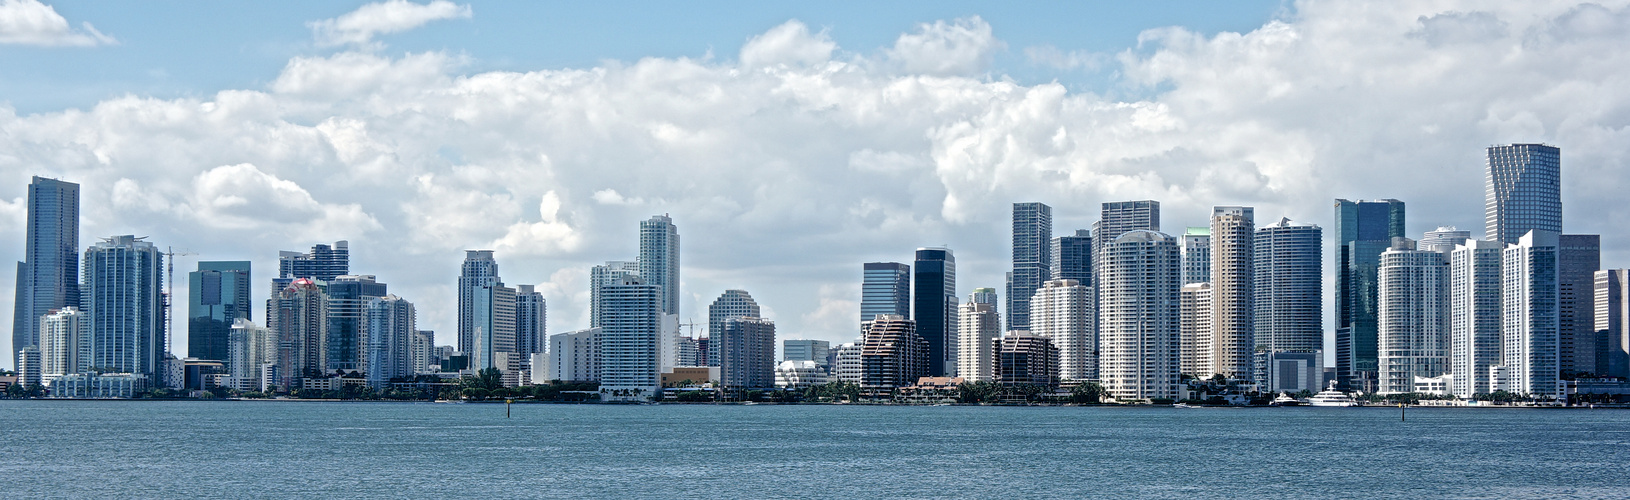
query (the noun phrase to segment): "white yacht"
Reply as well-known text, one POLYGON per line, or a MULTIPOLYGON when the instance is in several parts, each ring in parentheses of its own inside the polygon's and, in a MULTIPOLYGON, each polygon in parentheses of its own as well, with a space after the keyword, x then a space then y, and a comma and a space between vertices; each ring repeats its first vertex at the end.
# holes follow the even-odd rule
POLYGON ((1345 407, 1356 406, 1357 402, 1345 393, 1335 389, 1336 382, 1332 381, 1327 388, 1308 399, 1308 405, 1318 407, 1345 407))
POLYGON ((1270 403, 1270 406, 1299 406, 1303 403, 1301 401, 1291 397, 1288 393, 1282 393, 1270 403))

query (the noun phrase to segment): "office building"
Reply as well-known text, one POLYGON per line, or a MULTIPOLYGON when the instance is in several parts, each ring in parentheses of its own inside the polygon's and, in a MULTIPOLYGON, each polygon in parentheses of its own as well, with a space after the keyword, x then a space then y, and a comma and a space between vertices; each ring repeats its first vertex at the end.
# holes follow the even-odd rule
POLYGON ((1558 302, 1559 308, 1558 331, 1559 347, 1558 370, 1565 379, 1590 378, 1603 373, 1606 366, 1598 366, 1598 351, 1606 349, 1605 344, 1600 345, 1594 326, 1594 298, 1595 274, 1600 268, 1600 235, 1559 235, 1558 246, 1558 302))
POLYGON ((326 329, 327 352, 326 357, 326 372, 362 372, 365 367, 363 363, 368 335, 368 304, 370 300, 388 295, 387 285, 376 281, 374 275, 340 275, 327 282, 317 283, 324 289, 328 325, 326 329))
POLYGON ((1188 283, 1181 287, 1179 295, 1180 311, 1179 367, 1180 373, 1190 375, 1200 379, 1210 379, 1214 373, 1212 367, 1211 308, 1211 290, 1209 282, 1188 283))
POLYGON ((1253 336, 1257 350, 1299 352, 1323 352, 1322 229, 1315 225, 1296 222, 1283 218, 1256 231, 1253 252, 1253 336))
POLYGON ((1485 172, 1485 233, 1487 238, 1507 244, 1515 244, 1531 230, 1542 230, 1560 234, 1562 230, 1562 208, 1560 192, 1560 148, 1542 144, 1510 144, 1487 147, 1487 168, 1485 172))
POLYGON ((915 325, 913 321, 897 315, 879 315, 869 323, 860 346, 861 375, 860 386, 863 392, 874 396, 887 395, 895 388, 912 385, 921 377, 928 376, 930 353, 928 343, 915 333, 915 325))
POLYGON ((762 317, 761 308, 747 291, 732 289, 725 291, 710 304, 708 311, 709 320, 707 333, 709 337, 708 350, 708 366, 721 366, 721 362, 724 355, 720 350, 723 346, 719 338, 723 331, 727 320, 733 317, 762 317))
POLYGON ((268 386, 275 386, 284 391, 298 388, 304 378, 319 378, 327 376, 327 302, 325 293, 312 278, 296 278, 285 288, 268 300, 268 317, 267 326, 275 340, 277 347, 275 371, 277 378, 262 382, 268 386))
POLYGON ((1035 385, 1051 387, 1060 383, 1059 372, 1060 356, 1051 339, 1020 330, 1009 332, 993 342, 992 349, 995 353, 995 362, 992 367, 995 382, 1006 386, 1035 385))
POLYGON ((1488 394, 1494 390, 1489 377, 1491 367, 1500 364, 1502 307, 1501 303, 1503 243, 1486 240, 1470 240, 1458 246, 1449 254, 1450 276, 1450 328, 1451 334, 1449 372, 1454 374, 1451 392, 1462 398, 1471 398, 1478 394, 1488 394))
POLYGON ((385 389, 392 380, 405 380, 414 376, 418 370, 413 364, 412 342, 417 333, 416 310, 413 304, 394 295, 371 298, 366 305, 366 362, 365 377, 369 385, 377 389, 385 389))
POLYGON ((953 374, 956 369, 957 300, 955 259, 950 249, 938 248, 917 248, 913 278, 915 294, 913 298, 915 331, 928 345, 929 353, 928 364, 929 376, 941 377, 953 374))
POLYGON ((461 265, 461 271, 457 283, 458 302, 457 345, 458 350, 469 354, 475 350, 476 336, 476 302, 479 289, 492 287, 501 282, 493 250, 467 250, 465 259, 461 265))
POLYGON ((1253 377, 1252 354, 1255 343, 1253 336, 1254 261, 1253 256, 1254 211, 1252 207, 1215 206, 1211 220, 1211 242, 1212 342, 1213 372, 1235 379, 1248 379, 1253 377))
POLYGON ((165 311, 163 255, 156 246, 132 235, 123 235, 106 238, 84 251, 84 280, 80 287, 84 314, 88 317, 90 346, 88 366, 101 371, 147 375, 154 387, 167 387, 170 382, 163 367, 168 351, 165 311))
POLYGON ((1092 240, 1090 230, 1075 230, 1074 235, 1057 237, 1053 238, 1050 250, 1050 258, 1053 268, 1050 279, 1069 279, 1076 280, 1087 286, 1092 282, 1092 240))
POLYGON ((1604 375, 1611 377, 1630 378, 1630 333, 1627 329, 1626 319, 1630 319, 1630 269, 1612 269, 1595 272, 1594 305, 1594 325, 1599 339, 1604 346, 1601 363, 1604 368, 1604 375))
POLYGON ((548 379, 568 382, 598 382, 600 378, 600 361, 601 355, 600 346, 601 328, 592 328, 582 330, 550 335, 548 379))
POLYGON ((251 264, 247 261, 199 261, 197 270, 189 274, 188 357, 218 361, 226 359, 231 328, 238 319, 251 319, 251 264))
POLYGON ((1031 334, 1050 340, 1058 361, 1057 370, 1051 373, 1061 381, 1098 380, 1098 347, 1096 307, 1091 289, 1077 280, 1049 280, 1032 298, 1031 334))
POLYGON ((547 303, 542 293, 536 290, 533 285, 517 285, 515 309, 515 351, 520 360, 520 370, 530 371, 534 369, 531 361, 534 354, 546 353, 547 341, 547 303))
MULTIPOLYGON (((1031 202, 1027 203, 1014 203, 1012 207, 1012 269, 1007 285, 1007 330, 1027 329, 1030 317, 1029 304, 1030 297, 1049 277, 1052 271, 1051 253, 1049 247, 1052 230, 1052 220, 1051 207, 1042 203, 1031 202)), ((923 318, 917 317, 920 334, 924 335, 934 349, 933 332, 924 329, 935 326, 926 324, 923 318)), ((930 367, 935 376, 944 376, 944 368, 930 367)), ((954 301, 955 293, 953 289, 950 294, 954 301)), ((918 292, 920 298, 923 289, 919 287, 918 292)), ((923 258, 919 249, 919 262, 923 258)))
POLYGON ((1399 200, 1357 201, 1337 199, 1335 203, 1336 275, 1335 291, 1336 323, 1336 374, 1339 387, 1368 392, 1376 391, 1377 355, 1376 323, 1378 314, 1376 280, 1381 253, 1391 246, 1393 238, 1405 237, 1405 204, 1399 200))
POLYGON ((968 302, 959 305, 957 375, 969 382, 993 380, 993 343, 1000 335, 1002 326, 996 306, 997 297, 994 288, 978 288, 971 294, 968 302))
POLYGON ((1182 238, 1182 262, 1183 284, 1208 283, 1211 278, 1211 243, 1209 227, 1188 227, 1182 238))
POLYGON ((1378 274, 1378 298, 1379 392, 1384 394, 1413 392, 1415 377, 1438 377, 1448 372, 1450 307, 1448 298, 1449 276, 1446 256, 1439 252, 1416 249, 1415 241, 1400 237, 1382 256, 1378 274))
POLYGON ((1457 245, 1465 244, 1470 238, 1470 231, 1460 230, 1453 226, 1441 226, 1433 231, 1427 231, 1417 245, 1417 249, 1448 254, 1454 250, 1457 245))
POLYGON ((639 263, 635 261, 608 261, 604 264, 591 267, 590 277, 590 327, 601 327, 601 287, 620 282, 624 276, 639 276, 639 263))
POLYGON ((49 386, 51 381, 58 376, 86 371, 91 368, 88 364, 88 350, 90 343, 87 337, 89 324, 85 315, 75 307, 69 306, 48 313, 40 320, 39 344, 37 348, 38 358, 39 386, 49 386))
POLYGON ((1501 390, 1538 397, 1556 397, 1561 395, 1558 386, 1559 374, 1559 345, 1558 341, 1559 305, 1558 297, 1559 235, 1553 231, 1533 230, 1503 250, 1502 270, 1503 276, 1502 364, 1498 370, 1503 383, 1501 390))
POLYGON ((869 322, 878 314, 889 314, 910 317, 911 311, 911 287, 910 266, 906 264, 890 262, 863 263, 862 301, 861 306, 861 323, 869 322))
POLYGON ((830 342, 823 340, 799 339, 783 340, 783 361, 813 361, 824 369, 828 368, 830 352, 830 342))
POLYGON ((767 388, 774 386, 775 352, 775 324, 770 320, 748 316, 732 316, 725 320, 717 338, 720 356, 720 384, 726 388, 767 388))
POLYGON ((1180 252, 1177 239, 1159 232, 1138 230, 1126 233, 1103 245, 1099 267, 1099 363, 1100 377, 1107 392, 1113 397, 1123 400, 1143 400, 1176 397, 1179 380, 1180 318, 1180 252))
POLYGON ((662 330, 662 288, 655 284, 648 284, 641 277, 625 276, 619 282, 602 288, 603 321, 600 337, 600 390, 602 401, 642 401, 660 395, 660 337, 662 330))
POLYGON ((34 176, 28 187, 24 261, 18 262, 14 298, 13 353, 19 352, 25 347, 38 345, 39 319, 47 313, 69 306, 80 307, 79 280, 79 184, 34 176))
POLYGON ((666 215, 658 215, 640 223, 639 273, 645 283, 657 286, 660 292, 661 310, 664 314, 680 315, 679 303, 680 297, 680 237, 671 218, 666 215))

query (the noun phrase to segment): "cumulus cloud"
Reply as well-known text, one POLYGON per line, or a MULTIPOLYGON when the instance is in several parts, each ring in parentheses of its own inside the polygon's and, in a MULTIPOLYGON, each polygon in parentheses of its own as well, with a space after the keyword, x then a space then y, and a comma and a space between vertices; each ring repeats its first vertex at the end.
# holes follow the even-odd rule
POLYGON ((81 30, 73 30, 65 18, 56 12, 54 8, 35 0, 0 0, 0 44, 9 44, 43 46, 93 46, 118 44, 117 40, 96 30, 89 22, 81 22, 81 30))
POLYGON ((278 229, 291 239, 319 241, 359 236, 380 228, 380 224, 357 204, 321 204, 305 189, 298 184, 264 172, 251 164, 217 166, 194 177, 191 200, 185 212, 204 227, 226 229, 278 229))
POLYGON ((799 65, 808 66, 823 63, 829 60, 837 45, 829 38, 824 30, 812 35, 805 24, 796 20, 791 20, 751 39, 740 50, 740 62, 746 67, 760 67, 778 65, 799 65))
POLYGON ((887 58, 905 72, 944 76, 964 76, 978 74, 989 68, 996 52, 1004 48, 1005 44, 993 35, 992 27, 977 15, 948 23, 942 20, 919 25, 917 32, 900 35, 892 48, 887 51, 887 58))
POLYGON ((355 45, 369 46, 376 35, 394 33, 414 29, 435 20, 469 18, 473 15, 469 5, 459 5, 446 0, 435 0, 427 4, 418 4, 404 0, 389 0, 364 5, 356 10, 335 18, 309 22, 308 26, 312 30, 317 44, 321 46, 355 45))

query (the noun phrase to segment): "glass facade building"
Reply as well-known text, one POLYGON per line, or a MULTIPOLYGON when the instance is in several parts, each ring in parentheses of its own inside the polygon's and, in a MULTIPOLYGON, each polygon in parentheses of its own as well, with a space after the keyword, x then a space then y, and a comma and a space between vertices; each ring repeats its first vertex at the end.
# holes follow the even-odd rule
POLYGON ((251 319, 251 263, 247 261, 200 261, 196 271, 189 273, 189 286, 188 357, 206 360, 227 361, 231 328, 238 319, 251 319))
POLYGON ((892 262, 863 263, 863 273, 861 315, 860 319, 862 323, 871 321, 879 314, 891 314, 909 318, 911 310, 911 290, 910 265, 892 262))
MULTIPOLYGON (((1031 202, 1027 203, 1014 203, 1012 207, 1012 271, 1007 282, 1007 324, 1009 330, 1027 329, 1030 317, 1029 302, 1036 289, 1040 288, 1052 273, 1050 243, 1052 228, 1052 216, 1050 206, 1040 203, 1031 202)), ((922 329, 924 325, 919 318, 919 334, 924 333, 922 329)))
POLYGON ((39 345, 39 319, 50 311, 67 306, 79 306, 79 184, 35 176, 28 187, 25 244, 25 260, 17 264, 14 303, 13 354, 26 347, 39 345))
POLYGON ((1486 238, 1508 244, 1515 244, 1531 230, 1543 230, 1560 234, 1562 230, 1562 207, 1560 193, 1560 148, 1542 144, 1510 144, 1487 147, 1487 166, 1485 178, 1485 210, 1486 238))
POLYGON ((915 294, 913 311, 917 334, 926 342, 928 349, 928 376, 948 376, 956 371, 956 354, 955 343, 957 328, 957 308, 955 259, 950 249, 944 248, 919 248, 916 252, 915 270, 913 276, 915 294))
POLYGON ((1337 199, 1335 203, 1335 252, 1336 364, 1337 382, 1343 387, 1371 392, 1375 390, 1377 365, 1376 338, 1376 272, 1381 253, 1391 246, 1393 238, 1405 237, 1405 203, 1397 200, 1357 201, 1337 199))

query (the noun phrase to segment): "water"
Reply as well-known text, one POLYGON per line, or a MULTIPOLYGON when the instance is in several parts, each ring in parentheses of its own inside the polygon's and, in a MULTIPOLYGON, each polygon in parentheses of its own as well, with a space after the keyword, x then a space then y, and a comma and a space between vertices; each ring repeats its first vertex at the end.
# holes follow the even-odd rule
POLYGON ((1295 408, 1221 409, 1013 407, 716 406, 514 405, 507 420, 502 404, 269 402, 0 401, 0 490, 9 498, 66 497, 661 497, 1148 497, 1630 497, 1630 410, 1412 409, 1401 423, 1396 408, 1295 408))

